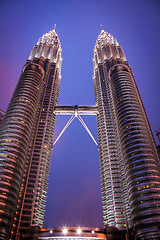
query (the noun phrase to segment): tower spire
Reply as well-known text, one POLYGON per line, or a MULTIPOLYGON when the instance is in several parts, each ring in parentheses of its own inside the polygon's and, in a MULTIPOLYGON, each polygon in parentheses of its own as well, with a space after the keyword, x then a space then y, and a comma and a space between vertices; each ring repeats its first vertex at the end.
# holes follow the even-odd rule
POLYGON ((104 32, 103 25, 101 23, 101 33, 104 32))
POLYGON ((54 24, 54 25, 54 29, 53 29, 55 32, 56 24, 54 24))

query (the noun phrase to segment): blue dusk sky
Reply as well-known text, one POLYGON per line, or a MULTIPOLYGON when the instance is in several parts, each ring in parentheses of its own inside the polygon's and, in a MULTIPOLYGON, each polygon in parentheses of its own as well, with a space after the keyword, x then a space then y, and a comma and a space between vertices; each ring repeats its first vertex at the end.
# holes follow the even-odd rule
MULTIPOLYGON (((29 0, 25 1, 21 0, 0 0, 0 7, 0 108, 5 111, 9 102, 23 66, 27 59, 33 46, 43 34, 53 29, 55 23, 56 25, 56 31, 61 41, 63 62, 62 65, 62 78, 60 88, 59 101, 59 105, 94 105, 93 69, 92 59, 95 42, 101 30, 101 24, 103 25, 103 29, 114 36, 122 47, 132 68, 151 125, 157 130, 160 126, 160 73, 160 0, 154 0, 55 0, 29 0)), ((72 226, 80 226, 103 227, 99 157, 97 147, 79 121, 76 118, 56 144, 52 153, 44 227, 69 225, 72 226)), ((95 138, 98 140, 97 133, 96 120, 96 116, 82 116, 95 138)), ((69 116, 58 116, 56 119, 54 141, 69 118, 69 116)))

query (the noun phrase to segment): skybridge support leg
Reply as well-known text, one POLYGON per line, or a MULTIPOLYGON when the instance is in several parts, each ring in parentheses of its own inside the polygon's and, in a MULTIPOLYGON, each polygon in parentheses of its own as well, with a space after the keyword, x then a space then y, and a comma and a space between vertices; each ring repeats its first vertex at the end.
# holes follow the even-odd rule
MULTIPOLYGON (((73 108, 71 105, 70 110, 69 112, 66 111, 65 113, 63 109, 61 109, 56 113, 61 114, 61 110, 63 113, 63 115, 70 114, 72 112, 73 114, 62 130, 55 141, 54 140, 53 147, 65 131, 76 117, 77 117, 80 122, 82 125, 86 130, 96 145, 98 146, 98 144, 92 134, 82 118, 79 113, 79 109, 75 107, 73 112, 73 108)), ((83 106, 83 113, 82 113, 84 116, 85 111, 87 112, 87 116, 89 112, 89 115, 96 115, 95 112, 95 108, 97 112, 97 110, 96 107, 92 107, 92 109, 91 110, 85 109, 83 106)), ((67 108, 65 107, 60 107, 63 108, 67 108)), ((82 112, 82 110, 80 111, 82 112)))

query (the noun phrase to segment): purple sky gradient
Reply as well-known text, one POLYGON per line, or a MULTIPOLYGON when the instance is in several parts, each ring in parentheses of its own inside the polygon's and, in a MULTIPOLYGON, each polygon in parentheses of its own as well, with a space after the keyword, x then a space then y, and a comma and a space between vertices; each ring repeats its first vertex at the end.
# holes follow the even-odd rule
MULTIPOLYGON (((160 76, 159 72, 160 68, 160 30, 159 26, 160 20, 160 4, 159 0, 137 0, 133 1, 129 0, 60 0, 32 0, 24 1, 0 0, 0 28, 1 32, 0 43, 0 108, 5 111, 20 74, 23 66, 33 46, 43 34, 53 29, 55 23, 57 24, 56 31, 58 33, 62 46, 62 55, 63 59, 62 68, 62 77, 60 89, 59 102, 60 105, 94 105, 93 70, 93 66, 92 62, 94 45, 101 30, 100 24, 103 24, 104 30, 110 32, 118 41, 122 47, 132 68, 140 92, 151 124, 156 130, 160 125, 160 76)), ((54 148, 52 155, 47 202, 44 226, 61 226, 65 225, 80 226, 103 226, 99 162, 99 158, 98 151, 95 144, 76 118, 71 125, 57 143, 54 148)), ((96 116, 83 117, 94 136, 97 140, 96 116)), ((58 116, 56 122, 54 140, 70 117, 58 116)))

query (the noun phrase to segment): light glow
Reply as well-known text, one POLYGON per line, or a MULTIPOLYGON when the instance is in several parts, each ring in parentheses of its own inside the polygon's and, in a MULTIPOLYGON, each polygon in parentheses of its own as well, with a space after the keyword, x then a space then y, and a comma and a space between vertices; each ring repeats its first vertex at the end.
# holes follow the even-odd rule
POLYGON ((77 230, 77 234, 81 234, 82 232, 82 231, 79 227, 77 230))
POLYGON ((68 231, 67 228, 64 228, 63 230, 63 234, 67 234, 68 231))

